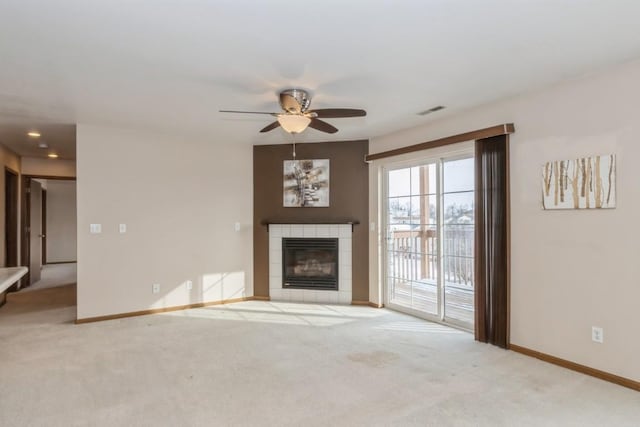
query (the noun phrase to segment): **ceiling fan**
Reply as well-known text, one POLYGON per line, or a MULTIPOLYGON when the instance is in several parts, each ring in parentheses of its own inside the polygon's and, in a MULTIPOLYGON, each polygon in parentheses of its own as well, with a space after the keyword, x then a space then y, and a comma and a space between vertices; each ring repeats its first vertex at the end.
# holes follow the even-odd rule
POLYGON ((311 97, 307 91, 299 89, 287 89, 279 93, 279 102, 283 112, 278 113, 268 112, 243 111, 231 110, 220 110, 220 112, 225 113, 265 114, 273 116, 278 119, 259 131, 263 133, 281 127, 289 133, 300 133, 308 127, 330 134, 336 133, 338 129, 330 124, 320 119, 331 118, 338 118, 359 117, 366 116, 366 111, 361 109, 332 108, 312 110, 308 110, 311 101, 311 97))

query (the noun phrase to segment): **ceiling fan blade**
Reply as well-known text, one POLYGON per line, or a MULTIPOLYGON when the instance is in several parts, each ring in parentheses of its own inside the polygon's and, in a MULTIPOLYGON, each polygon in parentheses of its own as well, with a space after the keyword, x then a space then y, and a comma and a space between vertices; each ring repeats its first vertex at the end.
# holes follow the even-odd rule
POLYGON ((338 118, 355 117, 359 117, 366 116, 366 111, 361 109, 335 108, 329 108, 323 109, 312 110, 307 113, 315 113, 317 118, 338 118))
POLYGON ((280 126, 280 122, 276 121, 261 129, 260 132, 262 133, 270 131, 280 126))
POLYGON ((332 134, 337 132, 339 130, 330 124, 321 120, 312 117, 311 121, 308 126, 315 129, 323 132, 332 134))
POLYGON ((219 110, 219 112, 224 113, 233 113, 252 114, 264 114, 269 115, 276 116, 280 113, 264 112, 247 111, 231 110, 219 110))

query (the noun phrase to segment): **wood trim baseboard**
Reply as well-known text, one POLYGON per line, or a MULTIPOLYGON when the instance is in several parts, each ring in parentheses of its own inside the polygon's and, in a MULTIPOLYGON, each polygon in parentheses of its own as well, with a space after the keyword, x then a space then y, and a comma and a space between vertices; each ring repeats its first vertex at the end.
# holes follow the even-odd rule
POLYGON ((367 301, 361 301, 353 300, 351 303, 351 305, 365 306, 369 306, 375 308, 383 308, 384 306, 384 304, 380 304, 367 301))
POLYGON ((540 352, 516 345, 510 344, 509 349, 516 352, 568 369, 597 378, 609 382, 638 391, 640 391, 640 382, 636 381, 600 370, 576 363, 540 352))
POLYGON ((469 141, 513 133, 515 130, 513 123, 507 123, 486 128, 447 137, 416 144, 382 152, 366 155, 364 161, 369 162, 375 160, 424 150, 449 145, 461 142, 469 141))
POLYGON ((162 308, 137 311, 133 312, 117 313, 117 314, 101 316, 77 319, 75 321, 76 324, 81 324, 97 322, 132 317, 169 312, 197 308, 235 303, 253 300, 269 300, 269 297, 253 296, 225 300, 204 302, 178 306, 174 306, 162 308))

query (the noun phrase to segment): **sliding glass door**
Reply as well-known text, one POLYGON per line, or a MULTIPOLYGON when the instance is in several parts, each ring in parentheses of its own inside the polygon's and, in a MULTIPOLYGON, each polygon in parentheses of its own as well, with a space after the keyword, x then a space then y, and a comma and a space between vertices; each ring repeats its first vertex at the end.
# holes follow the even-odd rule
POLYGON ((387 296, 387 303, 390 307, 435 320, 450 323, 469 329, 473 328, 473 310, 474 162, 471 154, 461 157, 437 159, 410 166, 388 169, 386 173, 385 273, 387 296))

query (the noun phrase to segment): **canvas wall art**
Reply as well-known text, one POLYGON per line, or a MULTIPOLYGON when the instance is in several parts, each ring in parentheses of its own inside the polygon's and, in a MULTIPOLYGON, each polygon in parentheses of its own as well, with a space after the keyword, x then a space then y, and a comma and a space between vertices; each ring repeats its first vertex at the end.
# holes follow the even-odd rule
POLYGON ((329 207, 329 174, 330 172, 328 159, 315 159, 313 160, 284 160, 284 178, 283 197, 284 207, 329 207))
POLYGON ((542 204, 544 210, 559 209, 589 209, 614 208, 616 204, 615 184, 616 166, 616 155, 600 155, 569 160, 554 161, 548 162, 542 168, 542 204))

